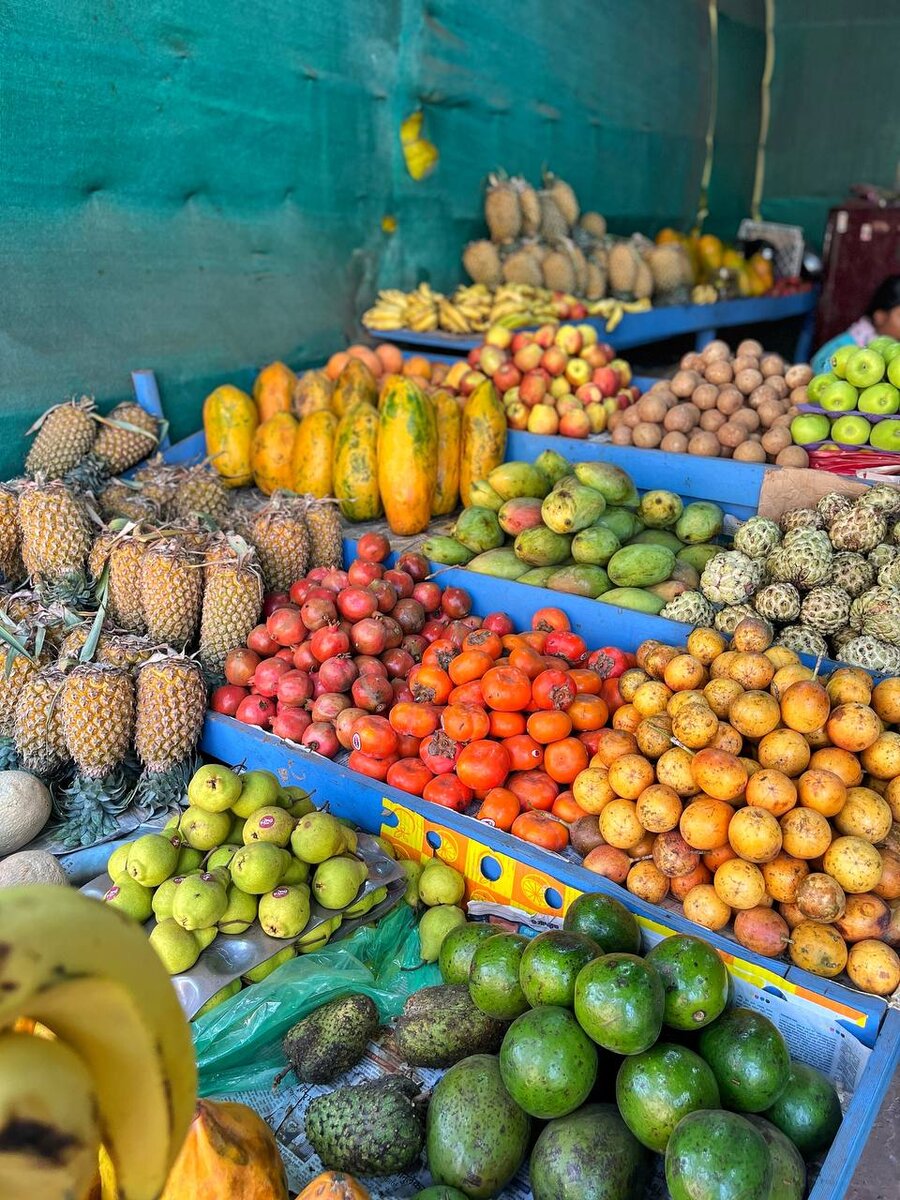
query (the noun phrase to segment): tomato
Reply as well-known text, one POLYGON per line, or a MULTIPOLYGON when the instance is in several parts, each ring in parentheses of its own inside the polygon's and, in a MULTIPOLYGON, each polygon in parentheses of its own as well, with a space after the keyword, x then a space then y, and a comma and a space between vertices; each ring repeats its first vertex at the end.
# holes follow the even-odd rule
POLYGON ((576 801, 571 791, 567 790, 559 794, 551 807, 550 812, 559 819, 570 824, 584 816, 590 815, 576 801))
POLYGON ((607 705, 612 715, 624 702, 619 689, 618 681, 618 677, 610 677, 603 680, 600 693, 607 705))
POLYGON ((357 719, 352 728, 352 749, 377 759, 384 759, 397 754, 398 748, 398 737, 387 718, 373 715, 367 715, 357 719))
POLYGON ((522 644, 531 648, 538 652, 539 654, 543 654, 547 636, 547 632, 532 630, 521 635, 521 640, 522 644))
POLYGON ((570 737, 546 746, 544 753, 544 767, 548 775, 558 783, 571 784, 580 772, 588 766, 589 758, 586 747, 576 737, 570 737))
POLYGON ((448 698, 448 703, 456 705, 460 704, 483 708, 484 700, 480 680, 474 680, 468 683, 454 688, 448 698))
POLYGON ((548 813, 531 811, 523 813, 513 822, 511 832, 526 841, 557 853, 561 852, 568 844, 569 839, 566 827, 563 823, 548 813))
POLYGON ((597 672, 603 679, 616 678, 632 665, 634 657, 616 647, 609 646, 593 651, 587 659, 587 666, 597 672))
POLYGON ((501 744, 488 740, 477 740, 463 748, 456 763, 456 775, 465 785, 477 791, 485 791, 503 784, 509 773, 511 765, 511 758, 507 749, 501 744))
POLYGON ((490 656, 491 659, 496 660, 502 656, 503 648, 500 636, 495 632, 487 628, 482 628, 469 633, 463 640, 463 650, 478 650, 490 656))
POLYGON ((450 663, 458 654, 457 648, 450 639, 441 637, 430 643, 422 656, 421 663, 426 666, 436 666, 446 671, 450 663))
POLYGON ((515 793, 504 787, 497 787, 490 790, 485 797, 477 814, 477 819, 503 831, 509 832, 514 821, 521 811, 521 806, 518 798, 515 793))
POLYGON ((545 607, 536 611, 533 615, 531 624, 533 630, 548 633, 555 631, 568 631, 571 627, 568 617, 561 609, 552 607, 545 607))
POLYGON ((434 777, 426 765, 417 757, 402 757, 391 765, 387 772, 386 781, 389 785, 414 795, 421 796, 427 783, 434 777))
POLYGON ((579 732, 601 729, 606 723, 609 716, 609 711, 605 701, 601 697, 587 694, 581 693, 576 695, 574 700, 567 711, 574 729, 579 732))
POLYGON ((542 746, 533 738, 526 733, 505 739, 501 744, 506 748, 510 758, 511 769, 517 771, 525 771, 539 767, 543 764, 544 752, 542 746))
POLYGON ((440 712, 434 706, 412 702, 402 702, 394 705, 390 711, 388 719, 392 727, 398 734, 409 735, 420 738, 427 737, 437 729, 440 723, 440 712))
POLYGON ((454 740, 464 743, 485 738, 490 731, 490 719, 482 708, 470 705, 452 704, 444 709, 441 718, 441 728, 454 740))
POLYGON ((353 750, 349 756, 347 764, 351 769, 381 782, 386 782, 389 768, 399 761, 399 757, 395 754, 385 758, 378 758, 365 754, 358 750, 353 750))
POLYGON ((511 649, 509 656, 509 666, 522 671, 529 679, 533 680, 547 668, 543 656, 529 646, 525 645, 511 649))
POLYGON ((531 699, 531 682, 525 673, 512 667, 495 667, 485 673, 480 682, 485 703, 491 708, 503 711, 520 712, 528 705, 531 699))
POLYGON ((590 668, 582 667, 572 667, 569 673, 579 693, 599 696, 601 687, 603 681, 597 673, 590 668))
POLYGON ((568 672, 554 669, 543 671, 532 683, 532 698, 536 707, 540 709, 557 709, 564 710, 568 709, 574 700, 576 693, 575 685, 568 672))
POLYGON ((452 661, 447 669, 450 679, 457 686, 482 678, 494 665, 494 659, 485 652, 478 650, 465 650, 452 661))
POLYGON ((436 666, 427 665, 423 663, 415 666, 409 673, 408 682, 410 688, 416 701, 430 703, 445 704, 453 688, 453 683, 447 672, 436 666))
POLYGON ((495 711, 489 712, 490 728, 490 735, 501 740, 526 732, 526 719, 523 713, 495 711))
POLYGON ((444 774, 432 778, 425 786, 422 795, 425 800, 461 812, 465 811, 472 799, 472 791, 453 774, 444 774))
POLYGON ((549 633, 545 645, 545 654, 562 658, 571 666, 582 662, 587 655, 587 648, 583 638, 569 631, 556 631, 549 633))
POLYGON ((524 808, 546 810, 550 809, 560 790, 557 783, 542 769, 512 774, 507 781, 507 787, 516 794, 524 808))
POLYGON ((527 719, 527 732, 535 741, 544 745, 561 740, 570 734, 572 727, 572 721, 567 711, 555 710, 542 710, 532 713, 527 719))
POLYGON ((462 748, 459 743, 450 738, 442 731, 438 730, 422 741, 419 752, 421 759, 434 775, 438 775, 448 773, 454 770, 462 748))

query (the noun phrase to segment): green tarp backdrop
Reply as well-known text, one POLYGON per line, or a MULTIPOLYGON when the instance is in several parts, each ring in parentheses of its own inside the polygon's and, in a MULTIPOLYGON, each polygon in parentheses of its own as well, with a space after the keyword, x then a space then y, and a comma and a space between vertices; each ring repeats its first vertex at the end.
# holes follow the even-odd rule
MULTIPOLYGON (((195 428, 207 384, 278 356, 298 366, 320 360, 354 334, 355 320, 379 286, 458 283, 460 246, 480 231, 481 183, 497 166, 537 179, 544 164, 573 183, 586 205, 603 212, 616 232, 691 225, 699 208, 712 100, 716 101, 707 229, 728 236, 749 209, 755 173, 765 41, 763 0, 520 0, 516 5, 470 0, 128 0, 6 0, 0 6, 0 367, 3 424, 0 475, 12 475, 21 464, 20 434, 44 407, 72 392, 91 391, 103 404, 128 393, 131 368, 153 367, 159 376, 174 438, 195 428), (421 183, 406 173, 399 137, 400 121, 418 108, 441 160, 421 183)), ((777 0, 772 114, 763 213, 784 220, 803 219, 818 234, 829 205, 859 176, 887 184, 899 151, 893 47, 900 23, 879 0, 777 0)))

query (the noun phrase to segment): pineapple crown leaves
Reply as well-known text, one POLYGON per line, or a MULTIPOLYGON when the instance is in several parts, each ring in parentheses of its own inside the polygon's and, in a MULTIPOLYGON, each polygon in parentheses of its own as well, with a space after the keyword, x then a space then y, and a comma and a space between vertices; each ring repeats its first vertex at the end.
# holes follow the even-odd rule
POLYGON ((4 671, 5 678, 9 680, 16 657, 21 657, 36 665, 40 651, 30 653, 23 641, 17 634, 21 632, 21 628, 6 624, 7 619, 5 614, 0 614, 0 641, 6 644, 7 650, 5 654, 4 671))
POLYGON ((95 594, 98 604, 97 612, 93 620, 89 634, 80 652, 78 660, 82 663, 90 662, 96 652, 107 613, 109 582, 109 563, 107 562, 102 572, 96 588, 95 594))
POLYGON ((153 413, 147 414, 154 417, 157 424, 157 432, 153 433, 120 417, 93 415, 96 421, 111 428, 118 429, 138 435, 150 441, 155 447, 165 435, 168 425, 168 421, 157 419, 153 413))
POLYGON ((89 415, 95 416, 95 402, 93 396, 83 395, 77 399, 73 396, 68 399, 46 409, 26 431, 26 436, 30 436, 38 432, 51 414, 67 406, 77 409, 89 415))

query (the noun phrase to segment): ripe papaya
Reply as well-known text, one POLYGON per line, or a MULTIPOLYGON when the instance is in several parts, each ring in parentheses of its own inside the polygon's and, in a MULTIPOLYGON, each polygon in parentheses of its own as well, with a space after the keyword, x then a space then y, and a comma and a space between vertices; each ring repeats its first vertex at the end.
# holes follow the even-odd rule
POLYGON ((207 396, 203 406, 203 422, 207 451, 215 468, 228 488, 248 486, 252 483, 252 448, 259 421, 257 406, 247 393, 231 385, 223 385, 207 396))
POLYGON ((504 461, 507 436, 506 414, 496 389, 491 381, 487 380, 474 389, 463 408, 461 437, 460 480, 460 500, 465 507, 471 504, 471 488, 474 481, 486 479, 492 470, 504 461))
POLYGON ((435 412, 437 428, 437 467, 434 496, 432 504, 432 516, 446 515, 454 511, 459 501, 459 484, 461 429, 462 412, 456 399, 443 389, 437 389, 431 397, 435 412))
POLYGON ((296 419, 289 412, 279 412, 258 426, 254 437, 252 451, 252 467, 254 483, 266 494, 270 495, 278 489, 292 490, 292 454, 298 426, 296 419))
POLYGON ((293 410, 298 419, 302 419, 314 412, 322 410, 331 410, 334 381, 322 370, 310 370, 298 378, 293 397, 293 410))
POLYGON ((390 375, 384 384, 380 409, 377 450, 379 491, 390 528, 395 534, 407 536, 422 532, 429 524, 433 502, 438 459, 435 411, 428 397, 410 378, 390 375))
POLYGON ((297 384, 297 377, 293 371, 282 362, 276 361, 262 368, 253 384, 253 397, 257 405, 261 422, 265 422, 279 412, 291 412, 294 390, 297 384))
POLYGON ((332 495, 332 466, 335 437, 338 423, 337 417, 330 411, 319 410, 312 412, 300 421, 292 452, 292 490, 301 494, 309 494, 320 498, 332 495))
POLYGON ((378 402, 378 385, 374 374, 367 365, 358 358, 350 358, 336 379, 331 401, 333 410, 339 418, 344 416, 351 408, 361 401, 375 407, 378 402))
POLYGON ((340 418, 335 434, 333 464, 333 492, 340 502, 341 513, 351 521, 364 521, 373 519, 383 514, 378 485, 377 458, 377 446, 379 417, 373 405, 366 403, 357 403, 340 418))

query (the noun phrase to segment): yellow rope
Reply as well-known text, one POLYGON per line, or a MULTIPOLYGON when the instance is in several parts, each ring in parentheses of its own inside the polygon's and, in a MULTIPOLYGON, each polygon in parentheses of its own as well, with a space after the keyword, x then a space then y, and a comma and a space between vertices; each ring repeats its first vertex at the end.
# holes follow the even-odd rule
POLYGON ((701 179, 696 224, 699 229, 708 215, 708 191, 714 163, 715 129, 717 116, 719 59, 718 50, 718 19, 717 0, 708 0, 708 11, 710 34, 710 87, 709 108, 705 141, 705 159, 701 179))
POLYGON ((774 34, 775 14, 775 0, 765 0, 766 22, 765 26, 766 46, 765 64, 761 84, 760 127, 757 150, 755 175, 751 205, 751 214, 754 220, 761 220, 761 203, 765 179, 765 161, 771 111, 771 87, 775 62, 775 38, 774 34))

